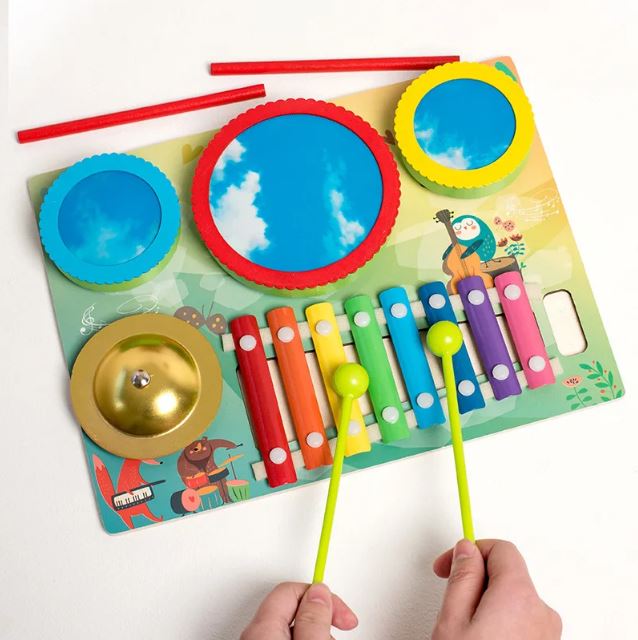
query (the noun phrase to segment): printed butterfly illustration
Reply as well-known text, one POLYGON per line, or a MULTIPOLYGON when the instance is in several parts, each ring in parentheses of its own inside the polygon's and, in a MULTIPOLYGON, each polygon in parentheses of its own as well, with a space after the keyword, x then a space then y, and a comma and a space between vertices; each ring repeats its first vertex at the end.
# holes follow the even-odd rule
POLYGON ((224 334, 227 330, 227 322, 224 316, 219 313, 211 314, 213 303, 211 303, 208 314, 204 314, 204 309, 200 311, 191 306, 185 306, 181 307, 175 311, 173 316, 186 322, 190 325, 198 329, 204 325, 213 333, 219 335, 224 334))

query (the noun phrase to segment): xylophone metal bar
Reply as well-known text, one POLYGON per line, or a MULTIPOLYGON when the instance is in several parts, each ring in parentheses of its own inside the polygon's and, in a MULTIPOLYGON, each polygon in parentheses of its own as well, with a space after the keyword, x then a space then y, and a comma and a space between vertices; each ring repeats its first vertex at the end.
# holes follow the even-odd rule
POLYGON ((289 307, 281 307, 269 311, 266 316, 271 333, 285 392, 286 399, 306 468, 311 469, 332 463, 332 457, 326 436, 323 421, 311 378, 304 350, 299 334, 293 309, 289 307))
MULTIPOLYGON (((366 428, 369 438, 372 443, 379 442, 381 439, 380 429, 376 423, 370 423, 366 428)), ((265 467, 263 461, 259 461, 251 464, 256 480, 260 480, 266 477, 265 467)), ((486 400, 492 399, 494 395, 488 380, 479 384, 482 397, 486 400)), ((550 365, 555 376, 559 376, 563 371, 562 367, 558 358, 550 358, 550 365)), ((417 428, 416 418, 413 410, 410 409, 405 412, 407 422, 410 429, 417 428)), ((304 466, 303 459, 300 451, 293 451, 292 457, 295 467, 298 469, 304 466)), ((521 369, 516 375, 522 387, 526 384, 524 373, 521 369)), ((447 400, 444 394, 441 398, 442 409, 447 412, 447 400)), ((329 444, 332 450, 336 442, 336 437, 329 440, 329 444)))
POLYGON ((379 298, 387 323, 388 328, 408 393, 410 403, 415 414, 417 425, 422 428, 445 423, 445 418, 432 374, 405 289, 398 286, 381 292, 379 298))
MULTIPOLYGON (((326 302, 314 304, 306 308, 305 312, 326 392, 333 416, 335 425, 338 424, 341 407, 341 400, 332 387, 332 380, 334 373, 339 365, 347 361, 343 344, 332 305, 326 302)), ((359 404, 356 400, 353 404, 352 419, 350 423, 349 434, 346 446, 346 456, 354 455, 363 452, 370 451, 371 446, 359 404)))
POLYGON ((256 319, 253 315, 247 315, 233 319, 229 326, 237 347, 236 353, 239 366, 239 373, 257 444, 263 459, 269 484, 273 487, 296 482, 297 478, 268 366, 256 319))
POLYGON ((470 276, 458 282, 457 286, 485 373, 492 387, 496 399, 501 400, 521 393, 521 387, 518 380, 496 317, 488 298, 486 289, 482 279, 478 276, 470 276))
POLYGON ((533 389, 556 382, 550 363, 542 336, 528 297, 521 275, 518 270, 501 274, 494 279, 494 285, 498 293, 501 304, 517 354, 529 388, 533 389))
POLYGON ((410 434, 379 327, 371 299, 366 295, 359 295, 345 300, 344 307, 349 319, 351 330, 360 362, 369 374, 369 387, 368 391, 384 444, 408 438, 410 434))
MULTIPOLYGON (((453 365, 458 394, 459 409, 462 414, 485 406, 485 402, 465 344, 461 348, 453 357, 453 365)), ((444 284, 440 280, 422 285, 418 290, 418 294, 424 309, 428 324, 431 325, 439 321, 447 320, 458 324, 452 305, 444 284)))
MULTIPOLYGON (((443 289, 448 300, 453 314, 459 312, 463 315, 463 306, 459 294, 448 295, 443 284, 443 289)), ((525 283, 525 289, 530 300, 537 301, 543 299, 540 285, 536 283, 525 283)), ((420 301, 416 300, 409 304, 415 320, 427 317, 420 301)), ((232 335, 228 333, 222 335, 222 350, 226 352, 235 350, 235 345, 232 335)), ((487 294, 494 309, 498 312, 500 311, 500 302, 496 288, 489 288, 487 294)), ((335 317, 340 332, 346 332, 350 331, 349 321, 345 313, 335 317)), ((265 326, 259 330, 263 345, 272 345, 273 339, 269 328, 265 326)), ((307 322, 298 322, 298 331, 302 340, 310 338, 310 330, 307 322)), ((386 325, 386 319, 384 311, 380 308, 375 310, 376 319, 380 326, 386 325)))

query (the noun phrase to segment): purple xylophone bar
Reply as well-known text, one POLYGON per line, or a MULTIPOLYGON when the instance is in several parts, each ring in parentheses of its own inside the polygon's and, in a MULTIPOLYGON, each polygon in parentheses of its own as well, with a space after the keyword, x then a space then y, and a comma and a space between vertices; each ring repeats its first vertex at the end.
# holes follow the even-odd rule
POLYGON ((495 400, 501 400, 521 393, 521 388, 503 337, 482 279, 478 276, 471 276, 460 281, 457 286, 470 327, 476 343, 478 353, 484 369, 494 393, 495 400))

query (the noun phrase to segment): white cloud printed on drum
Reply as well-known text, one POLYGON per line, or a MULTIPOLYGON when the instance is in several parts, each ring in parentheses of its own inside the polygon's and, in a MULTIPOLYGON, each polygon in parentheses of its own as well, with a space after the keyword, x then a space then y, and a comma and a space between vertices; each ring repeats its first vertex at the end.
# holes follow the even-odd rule
POLYGON ((329 196, 332 213, 338 224, 340 233, 339 240, 340 244, 345 248, 354 244, 365 234, 365 230, 358 220, 349 220, 343 212, 344 197, 342 192, 333 189, 329 192, 329 196))
POLYGON ((221 235, 239 253, 248 259, 252 250, 268 248, 270 242, 266 236, 267 224, 259 215, 259 211, 255 203, 256 196, 261 189, 260 180, 260 174, 254 171, 248 171, 239 186, 231 184, 214 205, 211 201, 211 211, 221 235))
POLYGON ((220 181, 224 179, 224 171, 226 166, 229 162, 240 163, 246 149, 237 139, 233 139, 219 157, 213 171, 212 178, 216 181, 220 181))

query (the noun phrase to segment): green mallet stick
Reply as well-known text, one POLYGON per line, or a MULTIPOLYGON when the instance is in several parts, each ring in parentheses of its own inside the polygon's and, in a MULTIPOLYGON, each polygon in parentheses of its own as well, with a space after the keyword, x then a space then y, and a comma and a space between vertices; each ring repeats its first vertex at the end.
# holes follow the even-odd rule
POLYGON ((341 411, 339 419, 337 438, 331 475, 318 550, 313 579, 313 583, 323 582, 335 510, 336 506, 349 426, 351 419, 353 401, 364 394, 368 388, 369 378, 365 369, 360 365, 352 363, 346 363, 341 365, 336 369, 333 380, 333 387, 336 393, 342 398, 341 411))
POLYGON ((468 486, 457 392, 452 357, 461 348, 463 341, 462 334, 459 328, 455 323, 448 321, 439 321, 432 325, 427 332, 426 337, 427 346, 433 354, 441 358, 447 399, 451 435, 455 464, 464 538, 474 542, 475 540, 468 486))

